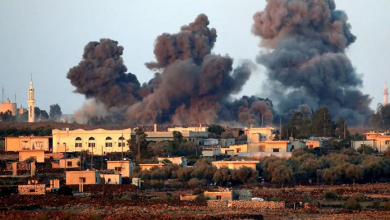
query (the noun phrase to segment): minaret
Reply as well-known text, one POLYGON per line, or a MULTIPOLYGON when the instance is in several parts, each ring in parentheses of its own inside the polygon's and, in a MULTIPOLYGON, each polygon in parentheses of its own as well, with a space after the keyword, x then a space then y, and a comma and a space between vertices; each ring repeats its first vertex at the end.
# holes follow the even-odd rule
POLYGON ((34 113, 35 104, 34 91, 32 79, 32 75, 31 74, 30 89, 29 87, 28 98, 28 122, 34 122, 35 120, 35 111, 34 113))
POLYGON ((387 83, 385 83, 384 92, 384 101, 383 105, 386 106, 388 103, 388 92, 387 83))

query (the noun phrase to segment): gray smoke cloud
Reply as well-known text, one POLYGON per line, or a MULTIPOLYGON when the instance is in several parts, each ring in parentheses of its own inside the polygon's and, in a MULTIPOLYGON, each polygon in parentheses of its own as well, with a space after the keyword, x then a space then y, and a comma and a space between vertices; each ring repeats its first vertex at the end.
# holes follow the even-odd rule
POLYGON ((255 60, 266 67, 268 79, 267 86, 271 98, 278 101, 277 107, 278 113, 286 116, 293 108, 308 113, 307 106, 303 109, 298 109, 303 103, 314 109, 324 106, 328 107, 335 118, 342 116, 352 124, 373 112, 369 107, 372 99, 367 95, 362 93, 359 89, 362 85, 362 77, 355 70, 345 53, 346 48, 355 42, 356 38, 351 32, 351 27, 345 12, 337 10, 334 0, 325 0, 321 1, 313 0, 269 0, 264 11, 258 12, 253 16, 254 22, 251 30, 254 35, 261 37, 261 46, 272 50, 259 55, 255 60))
MULTIPOLYGON (((154 52, 156 60, 144 64, 151 70, 157 71, 152 79, 141 86, 135 75, 128 73, 121 57, 124 49, 115 41, 108 39, 103 39, 99 42, 89 42, 85 48, 83 58, 79 65, 70 69, 67 77, 76 88, 75 92, 83 94, 88 98, 94 98, 96 102, 104 104, 109 115, 124 117, 128 123, 137 124, 170 123, 177 124, 214 123, 219 121, 245 123, 250 121, 258 125, 263 113, 267 120, 272 120, 273 115, 270 104, 262 103, 260 99, 252 97, 248 103, 246 96, 235 101, 231 96, 239 93, 251 75, 252 70, 256 67, 252 61, 242 61, 237 68, 233 68, 233 58, 211 53, 216 42, 217 34, 216 29, 208 27, 209 21, 207 15, 201 14, 192 23, 181 27, 179 32, 174 34, 164 33, 156 38, 154 52), (247 117, 238 117, 244 113, 247 117)), ((86 105, 78 114, 85 118, 95 112, 102 112, 100 106, 98 111, 91 109, 91 105, 86 105)))

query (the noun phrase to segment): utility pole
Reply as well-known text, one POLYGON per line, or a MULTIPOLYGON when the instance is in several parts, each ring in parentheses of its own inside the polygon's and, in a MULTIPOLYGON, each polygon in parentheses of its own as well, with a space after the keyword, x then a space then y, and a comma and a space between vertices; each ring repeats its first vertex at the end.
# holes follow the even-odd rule
POLYGON ((122 162, 124 158, 123 154, 123 152, 124 142, 123 144, 124 139, 123 132, 122 134, 122 145, 121 146, 122 150, 121 154, 122 160, 122 162))
POLYGON ((264 121, 264 117, 262 113, 262 127, 264 127, 264 122, 263 124, 264 121))
POLYGON ((323 121, 324 125, 324 138, 326 136, 326 132, 325 119, 325 111, 324 114, 324 123, 323 121))
POLYGON ((94 151, 94 147, 93 145, 92 150, 91 160, 91 164, 90 167, 92 171, 93 165, 93 161, 94 151))
POLYGON ((344 141, 346 138, 346 123, 344 121, 344 141))
POLYGON ((136 133, 137 137, 137 146, 138 144, 137 148, 138 150, 137 155, 137 159, 139 163, 141 159, 141 150, 140 143, 141 145, 140 140, 140 136, 139 134, 140 132, 138 128, 137 129, 136 133))
POLYGON ((282 128, 281 119, 280 117, 280 121, 279 134, 280 132, 279 136, 279 140, 281 140, 282 132, 282 128))
POLYGON ((102 149, 101 154, 102 152, 101 157, 101 170, 103 170, 103 147, 102 145, 102 149))

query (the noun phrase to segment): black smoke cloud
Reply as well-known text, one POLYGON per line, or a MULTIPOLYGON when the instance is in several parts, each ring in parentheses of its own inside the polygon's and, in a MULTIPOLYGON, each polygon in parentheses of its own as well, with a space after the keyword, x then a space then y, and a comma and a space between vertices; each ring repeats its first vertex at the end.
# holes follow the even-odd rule
POLYGON ((265 10, 257 13, 253 16, 254 22, 252 29, 253 34, 262 38, 261 45, 266 48, 271 48, 270 52, 260 54, 257 58, 257 62, 267 67, 268 82, 266 88, 271 98, 278 101, 277 107, 278 113, 286 116, 293 108, 310 114, 307 105, 314 109, 324 106, 328 107, 335 118, 341 116, 351 123, 360 121, 362 117, 371 114, 369 106, 372 99, 357 89, 362 86, 361 76, 356 73, 354 68, 345 53, 346 48, 355 42, 356 38, 351 32, 351 27, 345 12, 337 10, 334 0, 324 0, 320 1, 314 0, 269 0, 267 4, 265 10))
POLYGON ((185 124, 225 122, 237 122, 243 124, 251 123, 258 124, 263 117, 271 123, 273 117, 272 104, 269 100, 264 100, 254 97, 244 97, 235 101, 231 96, 240 92, 250 76, 255 65, 249 61, 242 62, 237 68, 233 69, 233 58, 226 56, 212 54, 212 49, 216 43, 217 33, 215 29, 208 27, 209 21, 207 15, 201 14, 193 22, 182 27, 178 33, 172 34, 164 33, 156 38, 154 53, 157 60, 145 64, 149 69, 157 71, 152 79, 141 86, 135 75, 128 73, 121 57, 123 53, 123 47, 119 46, 117 42, 109 39, 103 39, 99 42, 89 42, 85 48, 83 58, 79 65, 69 69, 67 77, 76 88, 75 92, 83 94, 87 97, 96 100, 77 113, 87 118, 93 112, 102 112, 90 108, 95 103, 97 107, 102 102, 107 111, 106 115, 124 117, 130 124, 143 124, 162 123, 185 124))

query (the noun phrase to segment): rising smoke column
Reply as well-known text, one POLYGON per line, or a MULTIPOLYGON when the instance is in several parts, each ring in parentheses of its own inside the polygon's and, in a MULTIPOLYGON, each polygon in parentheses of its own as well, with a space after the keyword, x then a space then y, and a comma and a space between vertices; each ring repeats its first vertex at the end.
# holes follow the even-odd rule
POLYGON ((212 54, 212 49, 216 43, 217 33, 215 29, 208 27, 209 21, 207 15, 201 14, 193 22, 180 28, 179 32, 174 34, 164 33, 156 38, 154 52, 156 60, 145 64, 150 70, 157 71, 152 79, 141 86, 135 75, 128 73, 121 57, 124 49, 115 41, 108 39, 103 39, 99 42, 91 42, 86 45, 82 61, 76 66, 69 70, 67 77, 76 88, 75 92, 83 94, 88 98, 95 98, 76 113, 85 122, 94 114, 114 117, 121 122, 124 117, 128 123, 135 124, 169 123, 186 125, 198 123, 235 122, 246 124, 250 122, 257 125, 263 114, 267 120, 272 120, 273 114, 271 110, 272 106, 257 98, 253 101, 249 101, 245 98, 233 100, 232 95, 238 94, 249 78, 255 65, 249 61, 243 61, 237 68, 233 68, 233 59, 228 56, 212 54))
MULTIPOLYGON (((127 69, 123 62, 122 56, 124 48, 122 46, 118 46, 118 42, 108 39, 101 39, 100 42, 93 41, 88 43, 85 47, 81 62, 76 66, 70 69, 67 75, 67 77, 76 88, 75 92, 85 95, 88 98, 95 98, 96 101, 104 104, 107 109, 114 108, 118 108, 132 104, 138 101, 140 98, 139 92, 140 88, 140 84, 134 74, 126 73, 127 69)), ((96 110, 91 110, 92 105, 88 105, 88 112, 96 110)))
MULTIPOLYGON (((342 116, 349 122, 360 120, 362 115, 367 115, 371 113, 369 106, 371 98, 357 89, 362 86, 362 78, 356 73, 344 50, 350 45, 355 42, 356 38, 351 32, 351 27, 347 20, 345 12, 337 10, 333 0, 269 0, 264 11, 258 12, 253 16, 254 22, 252 29, 253 34, 262 38, 261 45, 266 48, 271 48, 271 52, 260 54, 257 58, 257 62, 264 65, 267 69, 268 82, 268 88, 272 90, 271 97, 279 102, 277 108, 280 114, 285 114, 303 104, 307 104, 314 109, 324 106, 328 107, 335 118, 342 116)), ((306 106, 304 111, 308 112, 306 106)))
POLYGON ((231 95, 239 93, 250 76, 253 65, 248 60, 235 69, 233 69, 233 59, 228 56, 223 56, 210 53, 216 41, 217 36, 216 29, 208 27, 209 23, 208 17, 201 13, 194 21, 188 25, 183 26, 178 33, 172 34, 164 33, 156 38, 154 53, 157 61, 146 63, 146 66, 151 69, 161 69, 160 80, 158 88, 154 87, 154 92, 145 97, 142 101, 131 106, 128 111, 129 120, 148 124, 156 122, 170 122, 176 124, 193 124, 198 122, 205 123, 211 123, 221 120, 221 111, 228 112, 224 117, 237 119, 237 114, 235 117, 230 114, 230 110, 223 103, 229 103, 231 95))

